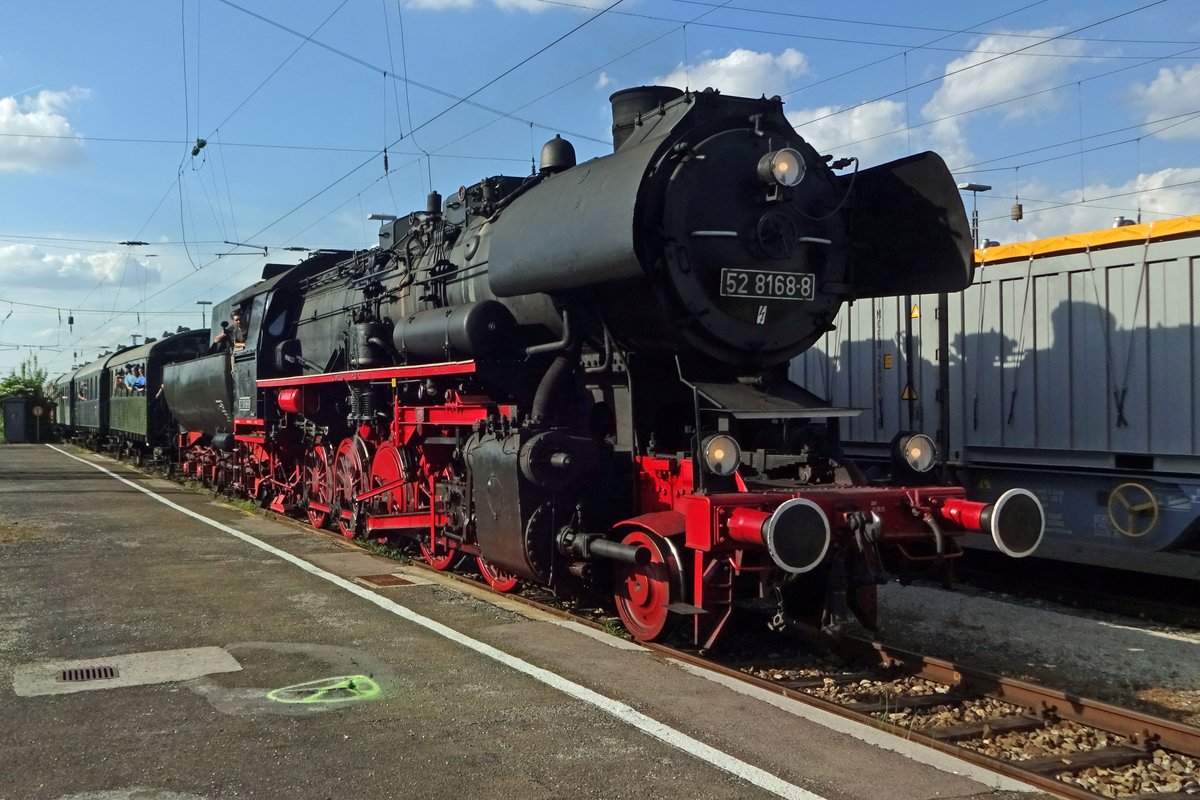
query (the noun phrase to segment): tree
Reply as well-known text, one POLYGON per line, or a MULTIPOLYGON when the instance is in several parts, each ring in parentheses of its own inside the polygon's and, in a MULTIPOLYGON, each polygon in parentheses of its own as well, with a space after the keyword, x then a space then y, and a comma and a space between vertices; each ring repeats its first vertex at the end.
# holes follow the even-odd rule
POLYGON ((28 395, 33 397, 39 402, 47 400, 49 396, 46 386, 48 379, 47 371, 39 365, 36 355, 22 361, 19 367, 7 376, 0 380, 0 399, 15 395, 28 395))

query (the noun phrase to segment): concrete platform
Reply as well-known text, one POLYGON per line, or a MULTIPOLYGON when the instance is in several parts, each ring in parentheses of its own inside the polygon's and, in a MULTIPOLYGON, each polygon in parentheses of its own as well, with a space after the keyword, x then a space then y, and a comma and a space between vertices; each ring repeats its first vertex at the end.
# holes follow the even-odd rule
POLYGON ((35 445, 0 446, 0 800, 186 800, 251 797, 302 800, 325 798, 799 798, 813 800, 1037 797, 1018 784, 863 726, 825 718, 800 704, 722 684, 649 652, 445 583, 341 547, 337 541, 243 512, 93 455, 35 445), (69 693, 28 693, 30 676, 57 676, 71 666, 131 671, 145 680, 127 686, 117 677, 90 677, 69 693), (398 572, 412 583, 369 589, 354 577, 398 572), (210 670, 180 652, 212 653, 215 647, 229 655, 210 670))

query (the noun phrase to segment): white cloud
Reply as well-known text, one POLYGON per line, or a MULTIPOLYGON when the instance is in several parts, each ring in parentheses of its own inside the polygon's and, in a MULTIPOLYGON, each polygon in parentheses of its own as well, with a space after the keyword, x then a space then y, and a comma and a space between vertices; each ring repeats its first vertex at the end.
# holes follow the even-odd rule
POLYGON ((907 142, 903 135, 905 127, 904 103, 884 99, 844 110, 840 107, 830 106, 792 111, 787 114, 789 120, 802 136, 820 152, 843 156, 857 156, 864 166, 899 157, 905 154, 907 142))
MULTIPOLYGON (((942 84, 922 109, 923 118, 934 123, 930 129, 933 143, 950 165, 965 163, 974 160, 962 129, 966 120, 974 118, 953 116, 992 104, 999 104, 994 110, 1006 120, 1019 119, 1057 107, 1061 101, 1055 92, 1042 92, 1062 82, 1063 74, 1082 57, 1083 43, 1077 40, 1061 39, 1045 43, 1018 54, 998 58, 996 52, 1009 52, 1029 44, 1014 45, 1013 41, 1028 41, 1007 36, 987 36, 980 40, 974 51, 950 62, 946 67, 942 84), (1008 102, 1010 98, 1036 93, 1043 93, 1008 102)), ((1051 37, 1061 32, 1057 28, 1015 32, 1028 36, 1051 37)))
POLYGON ((609 76, 606 72, 602 71, 596 81, 594 88, 598 90, 605 89, 614 83, 614 79, 609 76))
POLYGON ((49 252, 35 245, 16 243, 0 245, 0 284, 11 287, 28 287, 60 291, 91 288, 103 281, 114 286, 121 284, 128 287, 157 284, 162 276, 160 267, 118 252, 91 253, 59 253, 49 252))
POLYGON ((35 96, 28 96, 19 100, 12 96, 0 98, 0 131, 10 135, 0 136, 0 171, 38 172, 70 165, 80 160, 83 154, 83 143, 65 115, 68 108, 74 101, 90 97, 90 91, 73 87, 67 91, 42 90, 35 96))
POLYGON ((734 50, 724 57, 710 59, 686 68, 681 64, 667 75, 654 78, 652 84, 694 89, 715 88, 728 95, 753 97, 783 94, 789 89, 789 80, 808 72, 808 61, 804 54, 790 48, 777 55, 743 49, 734 50))
POLYGON ((1160 69, 1155 79, 1149 84, 1135 84, 1132 88, 1135 102, 1146 110, 1147 131, 1158 138, 1167 139, 1200 139, 1200 120, 1192 119, 1181 124, 1164 123, 1160 125, 1149 125, 1150 121, 1200 111, 1200 63, 1186 68, 1182 66, 1160 69))

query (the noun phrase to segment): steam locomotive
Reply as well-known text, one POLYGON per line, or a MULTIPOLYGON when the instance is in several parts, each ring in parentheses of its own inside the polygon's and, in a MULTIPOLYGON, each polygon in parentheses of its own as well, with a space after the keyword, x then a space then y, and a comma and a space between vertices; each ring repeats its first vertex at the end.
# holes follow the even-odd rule
POLYGON ((431 566, 448 570, 471 558, 492 587, 507 592, 526 580, 562 593, 610 592, 623 625, 638 640, 662 639, 679 624, 699 647, 716 643, 736 609, 759 610, 776 629, 836 632, 853 623, 875 627, 877 583, 957 557, 961 533, 986 532, 1006 554, 1033 553, 1043 533, 1043 510, 1031 492, 1014 488, 990 504, 969 502, 961 488, 940 485, 932 439, 914 431, 897 431, 892 485, 870 479, 840 452, 837 421, 858 411, 833 407, 787 379, 789 361, 828 331, 841 305, 861 298, 961 290, 972 281, 971 238, 960 198, 941 158, 930 152, 864 170, 819 154, 787 123, 780 100, 641 86, 612 96, 614 153, 578 165, 571 144, 557 136, 545 145, 536 175, 491 177, 381 226, 378 246, 362 252, 319 251, 297 266, 267 265, 261 281, 213 307, 214 324, 240 313, 246 321, 236 337, 212 325, 213 352, 164 367, 164 397, 179 424, 179 466, 189 475, 352 536, 411 540, 431 566))

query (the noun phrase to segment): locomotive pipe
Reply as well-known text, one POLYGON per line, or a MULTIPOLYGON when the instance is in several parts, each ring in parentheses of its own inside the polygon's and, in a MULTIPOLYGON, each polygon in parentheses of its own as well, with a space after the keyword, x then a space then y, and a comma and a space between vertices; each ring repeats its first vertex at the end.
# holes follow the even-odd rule
POLYGON ((564 337, 560 342, 527 348, 526 353, 531 355, 535 352, 558 352, 557 356, 539 383, 531 408, 531 421, 536 424, 543 422, 547 419, 554 399, 560 392, 563 386, 570 378, 578 361, 580 342, 578 337, 571 328, 569 313, 564 310, 563 315, 564 337))
POLYGON ((932 513, 927 513, 922 515, 922 519, 930 529, 933 534, 935 541, 935 551, 937 560, 940 561, 944 558, 945 552, 945 541, 943 532, 935 517, 932 513))
POLYGON ((572 328, 570 322, 570 315, 568 310, 564 309, 562 313, 563 329, 563 334, 562 339, 556 342, 530 346, 525 349, 526 356, 531 356, 540 354, 558 352, 566 350, 572 347, 575 341, 572 328))
POLYGON ((651 551, 645 547, 626 544, 610 540, 601 535, 581 534, 565 529, 559 536, 559 548, 564 554, 578 557, 585 560, 599 558, 642 566, 649 565, 652 556, 651 551))
POLYGON ((605 372, 610 369, 612 361, 612 339, 607 325, 603 325, 604 355, 603 361, 598 365, 584 368, 584 372, 588 374, 595 374, 605 372))
POLYGON ((651 562, 651 552, 647 547, 628 545, 599 537, 591 540, 587 543, 588 555, 615 561, 645 566, 651 562))

